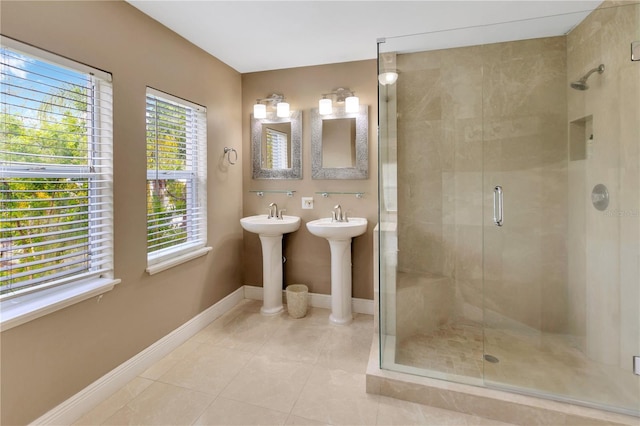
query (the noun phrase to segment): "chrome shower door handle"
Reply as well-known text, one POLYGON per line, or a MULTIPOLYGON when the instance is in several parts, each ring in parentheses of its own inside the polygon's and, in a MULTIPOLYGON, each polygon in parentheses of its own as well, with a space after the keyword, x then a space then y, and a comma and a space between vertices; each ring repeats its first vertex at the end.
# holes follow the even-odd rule
POLYGON ((503 191, 501 186, 495 186, 494 190, 493 199, 493 220, 495 225, 499 226, 503 226, 504 213, 503 206, 503 191))

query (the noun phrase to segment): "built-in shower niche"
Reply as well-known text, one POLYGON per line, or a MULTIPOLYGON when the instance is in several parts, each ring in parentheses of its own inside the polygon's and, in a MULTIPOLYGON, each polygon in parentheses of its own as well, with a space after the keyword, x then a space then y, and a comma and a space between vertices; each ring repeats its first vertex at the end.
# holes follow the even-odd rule
POLYGON ((590 115, 570 122, 569 129, 569 155, 570 161, 584 160, 588 158, 591 150, 591 145, 593 142, 593 117, 590 115))
POLYGON ((586 310, 587 290, 586 285, 588 278, 586 274, 587 268, 587 209, 585 196, 588 192, 586 182, 587 161, 583 161, 590 157, 593 149, 593 117, 589 115, 569 122, 569 135, 568 190, 567 194, 568 210, 571 219, 567 224, 567 299, 571 302, 567 303, 567 325, 569 334, 573 336, 573 343, 582 351, 586 351, 586 338, 587 328, 586 310))

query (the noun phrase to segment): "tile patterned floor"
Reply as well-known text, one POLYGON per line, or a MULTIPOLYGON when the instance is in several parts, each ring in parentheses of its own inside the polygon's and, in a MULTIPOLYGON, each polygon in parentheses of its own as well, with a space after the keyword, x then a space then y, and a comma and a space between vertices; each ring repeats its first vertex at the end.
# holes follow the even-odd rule
POLYGON ((483 374, 483 339, 482 328, 473 325, 457 324, 448 324, 429 334, 416 335, 405 339, 399 343, 396 352, 396 363, 449 374, 456 374, 481 379, 483 374))
POLYGON ((590 360, 569 336, 539 332, 529 329, 486 328, 484 332, 481 326, 464 324, 449 324, 429 334, 412 336, 399 343, 396 349, 396 363, 438 372, 482 379, 495 385, 516 388, 535 393, 545 393, 590 402, 597 405, 617 407, 637 411, 640 398, 640 377, 633 375, 630 370, 624 370, 615 365, 606 365, 590 360), (483 351, 498 358, 500 363, 483 362, 483 351))
POLYGON ((261 302, 245 300, 104 401, 77 421, 76 425, 123 425, 127 424, 204 425, 505 425, 488 419, 365 393, 365 373, 373 332, 373 317, 366 315, 357 315, 350 326, 334 326, 328 323, 329 310, 312 308, 303 319, 292 319, 286 313, 270 317, 259 315, 261 302))

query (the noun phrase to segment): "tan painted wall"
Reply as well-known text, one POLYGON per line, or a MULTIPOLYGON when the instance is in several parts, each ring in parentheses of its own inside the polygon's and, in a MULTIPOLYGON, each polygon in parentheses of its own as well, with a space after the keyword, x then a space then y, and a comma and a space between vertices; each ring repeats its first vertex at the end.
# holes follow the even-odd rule
MULTIPOLYGON (((330 295, 330 253, 327 241, 309 233, 304 223, 322 217, 329 217, 334 204, 340 204, 353 216, 367 217, 369 224, 367 233, 353 240, 353 297, 373 299, 372 231, 377 221, 377 80, 376 60, 363 61, 244 74, 242 78, 243 99, 242 114, 243 144, 243 215, 264 214, 269 203, 276 202, 280 208, 288 209, 286 214, 300 216, 303 224, 297 232, 285 236, 284 254, 287 259, 284 272, 286 284, 303 283, 309 286, 310 292, 330 295), (369 178, 365 180, 311 180, 311 139, 310 110, 317 107, 321 95, 335 88, 346 86, 357 93, 361 104, 369 105, 369 178), (253 180, 251 172, 251 148, 250 115, 256 99, 265 97, 275 92, 285 95, 293 110, 301 110, 303 114, 303 180, 253 180), (342 195, 323 198, 314 192, 322 191, 364 191, 366 196, 361 200, 352 195, 342 195), (252 190, 296 190, 294 197, 290 198, 283 194, 267 194, 262 198, 248 192, 252 190), (301 210, 301 200, 302 196, 313 196, 315 203, 313 210, 301 210)), ((262 255, 258 235, 244 232, 244 257, 243 284, 262 286, 262 255)))
POLYGON ((242 209, 242 165, 227 167, 221 162, 224 145, 234 146, 242 156, 241 103, 241 78, 239 73, 194 46, 124 2, 1 2, 1 29, 3 34, 113 73, 114 103, 114 141, 115 275, 123 282, 99 301, 91 299, 4 332, 1 336, 1 424, 27 424, 210 306, 241 285, 240 265, 242 245, 242 231, 239 225, 242 209), (208 243, 214 250, 206 256, 168 270, 152 277, 146 274, 145 123, 145 89, 147 85, 206 106, 208 110, 209 218, 208 243))

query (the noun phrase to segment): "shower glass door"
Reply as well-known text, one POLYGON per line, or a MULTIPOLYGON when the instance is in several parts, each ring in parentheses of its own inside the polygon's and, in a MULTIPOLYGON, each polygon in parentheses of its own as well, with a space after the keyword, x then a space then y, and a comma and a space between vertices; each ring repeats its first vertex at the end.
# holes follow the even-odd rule
POLYGON ((567 15, 387 39, 379 45, 379 73, 396 72, 398 81, 379 84, 380 189, 379 258, 380 350, 382 368, 456 382, 502 389, 640 416, 640 376, 633 374, 633 357, 640 355, 640 66, 640 61, 631 61, 630 43, 640 40, 640 3, 606 3, 596 11, 577 13, 579 24, 566 35, 549 37, 525 36, 546 25, 563 25, 567 15), (502 42, 496 37, 507 32, 523 36, 517 40, 502 42))
POLYGON ((639 351, 640 298, 639 247, 640 167, 640 64, 630 61, 629 45, 639 37, 639 4, 595 10, 566 36, 483 45, 480 50, 483 61, 483 187, 484 201, 483 258, 484 382, 488 386, 550 397, 637 415, 640 411, 640 377, 633 374, 633 357, 639 351))

